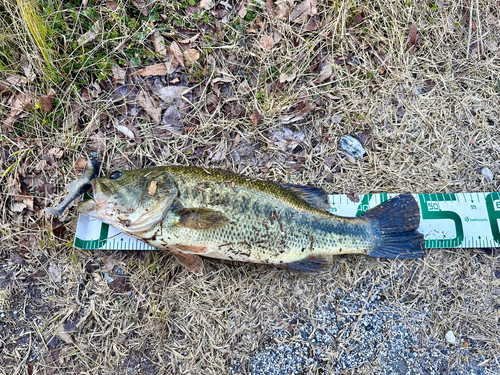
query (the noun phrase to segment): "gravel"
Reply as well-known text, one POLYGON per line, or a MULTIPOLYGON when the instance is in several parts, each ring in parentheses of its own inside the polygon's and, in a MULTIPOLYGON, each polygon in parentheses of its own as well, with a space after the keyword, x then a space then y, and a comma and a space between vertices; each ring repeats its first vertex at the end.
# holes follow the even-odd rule
POLYGON ((378 293, 384 288, 375 285, 371 298, 366 298, 366 292, 359 289, 347 294, 339 292, 335 295, 328 296, 327 300, 336 302, 324 303, 316 309, 312 317, 308 319, 296 313, 281 318, 289 320, 289 330, 273 330, 248 361, 233 361, 232 374, 240 373, 278 375, 289 375, 313 373, 329 373, 333 367, 338 372, 352 373, 425 375, 440 374, 463 375, 500 373, 500 368, 490 362, 486 367, 478 365, 488 359, 479 353, 487 354, 487 350, 479 350, 480 343, 475 343, 475 349, 471 351, 471 344, 466 349, 457 337, 455 345, 449 344, 443 336, 440 341, 425 334, 429 320, 428 311, 418 311, 410 317, 392 306, 378 293))

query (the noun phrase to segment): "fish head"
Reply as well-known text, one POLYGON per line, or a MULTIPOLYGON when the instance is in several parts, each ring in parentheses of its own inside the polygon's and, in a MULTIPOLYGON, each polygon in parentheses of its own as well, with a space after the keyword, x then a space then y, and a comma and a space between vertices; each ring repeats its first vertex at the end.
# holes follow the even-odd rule
POLYGON ((151 229, 163 219, 178 195, 178 188, 172 176, 161 168, 162 167, 127 171, 123 170, 113 172, 109 175, 91 180, 93 192, 93 199, 84 201, 77 208, 78 212, 100 220, 113 226, 123 232, 133 235, 138 235, 151 229))

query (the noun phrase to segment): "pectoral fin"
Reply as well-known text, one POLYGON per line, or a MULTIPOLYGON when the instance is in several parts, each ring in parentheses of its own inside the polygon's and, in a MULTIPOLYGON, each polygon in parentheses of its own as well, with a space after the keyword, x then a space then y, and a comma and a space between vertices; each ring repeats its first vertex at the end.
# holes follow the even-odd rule
POLYGON ((203 260, 198 256, 194 254, 189 254, 181 252, 176 250, 170 249, 171 254, 186 268, 193 273, 198 276, 203 276, 203 260))
POLYGON ((177 211, 177 213, 179 216, 179 221, 174 225, 180 227, 184 227, 192 229, 214 229, 219 228, 225 225, 228 221, 228 219, 222 212, 210 209, 202 208, 184 208, 177 211))

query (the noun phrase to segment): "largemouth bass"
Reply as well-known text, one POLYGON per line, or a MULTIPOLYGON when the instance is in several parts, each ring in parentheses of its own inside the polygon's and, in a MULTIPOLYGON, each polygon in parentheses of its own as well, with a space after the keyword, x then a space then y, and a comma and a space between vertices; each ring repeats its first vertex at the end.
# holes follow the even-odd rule
POLYGON ((226 172, 186 166, 164 166, 140 170, 116 171, 107 176, 91 180, 94 198, 83 202, 77 207, 80 213, 102 220, 126 234, 139 239, 159 249, 169 250, 182 264, 197 275, 203 274, 203 262, 200 256, 236 261, 266 263, 294 270, 311 271, 325 269, 331 264, 333 255, 358 253, 375 257, 398 258, 417 258, 424 254, 424 236, 417 231, 420 219, 419 206, 410 193, 400 195, 368 211, 361 217, 352 218, 336 216, 328 212, 328 201, 326 191, 316 188, 258 180, 226 172))

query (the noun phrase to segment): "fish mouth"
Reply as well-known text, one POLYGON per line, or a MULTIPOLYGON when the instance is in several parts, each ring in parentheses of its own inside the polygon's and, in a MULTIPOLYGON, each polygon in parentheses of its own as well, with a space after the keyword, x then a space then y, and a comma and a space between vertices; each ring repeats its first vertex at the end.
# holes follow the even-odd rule
POLYGON ((93 217, 97 217, 99 209, 106 203, 107 199, 107 194, 110 190, 108 186, 107 186, 101 182, 97 181, 97 178, 90 181, 92 189, 93 195, 93 199, 90 199, 80 202, 77 207, 77 211, 82 214, 93 217))

